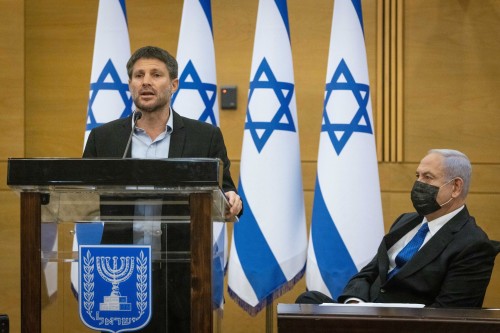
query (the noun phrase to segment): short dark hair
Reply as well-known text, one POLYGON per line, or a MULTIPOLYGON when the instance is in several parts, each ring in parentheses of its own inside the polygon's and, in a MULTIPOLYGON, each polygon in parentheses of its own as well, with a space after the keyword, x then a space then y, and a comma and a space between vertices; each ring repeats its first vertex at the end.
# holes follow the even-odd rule
POLYGON ((152 46, 146 46, 141 48, 140 48, 134 52, 128 61, 126 66, 129 79, 132 77, 132 72, 134 64, 140 59, 144 58, 147 59, 157 59, 163 62, 166 66, 169 73, 170 79, 176 79, 178 75, 178 64, 175 58, 169 53, 165 50, 158 47, 152 46))

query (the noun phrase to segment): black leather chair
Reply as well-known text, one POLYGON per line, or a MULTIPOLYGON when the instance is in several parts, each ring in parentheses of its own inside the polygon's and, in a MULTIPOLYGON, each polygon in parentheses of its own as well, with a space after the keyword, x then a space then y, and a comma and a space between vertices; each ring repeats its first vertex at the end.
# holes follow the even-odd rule
POLYGON ((497 251, 497 253, 500 253, 500 241, 494 240, 490 240, 490 241, 493 246, 497 251))

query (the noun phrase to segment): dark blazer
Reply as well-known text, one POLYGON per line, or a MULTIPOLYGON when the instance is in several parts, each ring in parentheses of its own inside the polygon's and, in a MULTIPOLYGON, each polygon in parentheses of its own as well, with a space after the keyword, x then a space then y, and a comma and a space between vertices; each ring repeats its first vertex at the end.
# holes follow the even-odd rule
POLYGON ((368 302, 389 303, 419 303, 431 307, 481 307, 492 272, 496 253, 487 236, 477 224, 465 206, 461 211, 443 226, 392 279, 387 280, 387 273, 389 266, 387 250, 408 232, 422 222, 423 217, 415 213, 403 214, 395 221, 390 231, 383 239, 373 260, 350 280, 338 300, 343 303, 348 297, 356 297, 368 302))
MULTIPOLYGON (((219 128, 212 125, 184 117, 173 111, 173 131, 170 139, 169 158, 218 158, 222 160, 224 168, 223 175, 223 185, 222 187, 225 192, 230 191, 237 191, 230 174, 230 162, 227 156, 227 153, 222 134, 219 128)), ((114 157, 121 158, 124 154, 129 136, 132 129, 132 123, 131 116, 115 120, 93 129, 89 135, 83 154, 83 158, 99 157, 110 158, 114 157)), ((131 148, 127 153, 127 157, 131 157, 131 148)))
MULTIPOLYGON (((221 131, 219 127, 181 116, 173 110, 173 131, 170 139, 169 158, 220 158, 223 162, 223 182, 222 187, 224 191, 236 191, 230 172, 230 163, 221 131)), ((93 129, 90 133, 83 154, 83 158, 122 158, 132 129, 132 115, 126 118, 117 119, 93 129)), ((106 244, 132 244, 132 225, 127 223, 119 224, 106 224, 101 243, 106 244)), ((134 205, 101 205, 101 215, 108 216, 133 215, 134 205)), ((173 247, 175 243, 183 242, 182 237, 169 242, 173 247)), ((131 157, 131 149, 128 149, 126 157, 131 157)), ((120 200, 114 197, 110 201, 120 200)), ((164 211, 169 207, 164 206, 164 211)), ((123 200, 129 201, 128 197, 123 200)))
MULTIPOLYGON (((160 264, 153 265, 153 285, 155 289, 153 300, 153 316, 150 322, 141 332, 189 332, 190 312, 189 307, 190 291, 190 262, 178 263, 174 262, 167 262, 167 270, 160 264), (167 309, 168 309, 168 330, 165 326, 167 309), (165 299, 167 293, 169 297, 165 299)), ((237 191, 229 172, 230 164, 220 128, 199 121, 180 116, 177 112, 172 112, 173 120, 173 131, 170 139, 169 158, 220 158, 223 162, 223 181, 222 188, 225 192, 230 191, 237 191)), ((83 156, 85 158, 122 158, 132 129, 132 121, 131 117, 115 120, 93 129, 88 137, 83 156)), ((167 252, 189 251, 189 224, 171 222, 168 226, 168 232, 162 232, 162 244, 166 244, 167 252)), ((101 244, 133 244, 133 236, 132 223, 124 222, 117 223, 105 223, 101 244)), ((101 204, 101 216, 132 216, 134 212, 134 205, 101 204)), ((172 205, 164 204, 163 211, 170 209, 172 205)), ((114 196, 110 202, 114 202, 121 199, 114 196)), ((129 149, 126 156, 131 158, 131 149, 129 149)), ((124 197, 125 202, 130 202, 130 198, 124 197)), ((162 225, 162 230, 166 231, 165 225, 162 225)))

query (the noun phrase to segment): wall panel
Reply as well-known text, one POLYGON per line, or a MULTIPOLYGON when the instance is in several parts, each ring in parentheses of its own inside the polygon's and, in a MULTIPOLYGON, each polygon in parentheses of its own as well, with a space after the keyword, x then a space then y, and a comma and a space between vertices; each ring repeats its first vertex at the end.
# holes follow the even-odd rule
POLYGON ((6 186, 7 158, 12 157, 22 157, 25 151, 24 106, 24 77, 25 73, 24 64, 24 1, 18 1, 0 0, 0 80, 2 84, 0 91, 0 130, 2 134, 0 138, 0 259, 1 266, 0 273, 0 313, 7 313, 11 319, 10 332, 19 332, 20 312, 20 288, 19 207, 19 197, 6 186))
POLYGON ((2 66, 0 73, 0 81, 4 83, 0 93, 0 113, 2 121, 0 121, 0 130, 2 134, 2 138, 0 138, 0 160, 4 160, 8 157, 21 156, 24 154, 24 50, 24 5, 22 1, 13 1, 1 0, 0 3, 0 39, 1 43, 0 50, 0 63, 2 66))
POLYGON ((26 122, 26 157, 54 156, 59 157, 80 157, 83 149, 83 142, 86 119, 87 102, 89 93, 90 76, 98 1, 79 1, 63 2, 55 0, 42 1, 26 0, 26 122))
POLYGON ((0 312, 8 314, 10 319, 10 332, 20 332, 20 242, 20 217, 19 208, 20 210, 19 196, 11 191, 0 191, 0 231, 0 261, 1 265, 0 276, 0 312))
POLYGON ((405 2, 405 130, 405 160, 416 162, 425 151, 430 148, 448 147, 462 150, 476 163, 500 163, 500 154, 498 148, 500 144, 500 114, 497 109, 500 102, 499 86, 500 66, 497 54, 500 54, 499 2, 494 0, 476 1, 454 1, 411 0, 405 2))

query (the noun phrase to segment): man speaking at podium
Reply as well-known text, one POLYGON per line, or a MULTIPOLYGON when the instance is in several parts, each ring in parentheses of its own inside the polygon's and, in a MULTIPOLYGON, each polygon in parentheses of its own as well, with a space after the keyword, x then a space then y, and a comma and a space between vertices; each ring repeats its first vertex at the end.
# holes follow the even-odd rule
MULTIPOLYGON (((357 274, 352 277, 337 300, 341 303, 416 303, 431 307, 481 307, 491 275, 497 251, 488 238, 469 213, 465 204, 471 176, 471 164, 466 155, 455 150, 443 149, 432 149, 421 161, 416 171, 416 179, 410 196, 417 213, 408 213, 400 216, 383 239, 374 258, 357 274)), ((309 291, 299 296, 296 303, 323 303, 334 302, 331 298, 317 291, 309 291)))
MULTIPOLYGON (((84 158, 123 158, 127 157, 147 159, 180 158, 220 158, 223 162, 223 190, 228 200, 230 208, 225 217, 229 218, 239 215, 242 209, 242 203, 230 174, 230 164, 221 131, 218 127, 181 116, 172 109, 170 105, 172 95, 179 87, 177 60, 166 51, 157 47, 147 46, 139 49, 132 55, 127 64, 127 70, 129 78, 129 87, 136 110, 130 117, 115 120, 94 129, 90 133, 83 154, 84 158)), ((189 264, 181 269, 168 267, 168 305, 169 311, 168 332, 189 332, 189 303, 186 305, 186 297, 175 297, 179 294, 189 297, 190 293, 189 272, 189 264)), ((124 244, 137 243, 154 244, 162 241, 141 230, 137 230, 129 225, 110 223, 105 225, 101 244, 124 244)), ((165 299, 157 296, 161 293, 155 292, 153 299, 153 316, 150 323, 140 332, 167 332, 164 314, 165 299)), ((174 251, 189 250, 188 237, 182 239, 169 239, 167 231, 167 244, 181 246, 174 251)), ((162 288, 155 280, 155 272, 153 272, 153 287, 162 288)), ((157 281, 163 281, 160 276, 157 281)))
POLYGON ((228 213, 231 217, 238 215, 243 207, 230 174, 230 164, 220 128, 208 124, 181 116, 172 109, 170 105, 172 95, 179 87, 178 72, 178 67, 176 59, 166 51, 157 47, 147 46, 137 50, 130 58, 127 64, 127 70, 129 78, 129 87, 136 109, 131 117, 116 120, 94 129, 90 133, 83 154, 84 158, 98 157, 102 158, 117 157, 152 158, 219 158, 224 162, 223 189, 232 208, 228 213), (131 133, 131 147, 127 145, 131 133))

